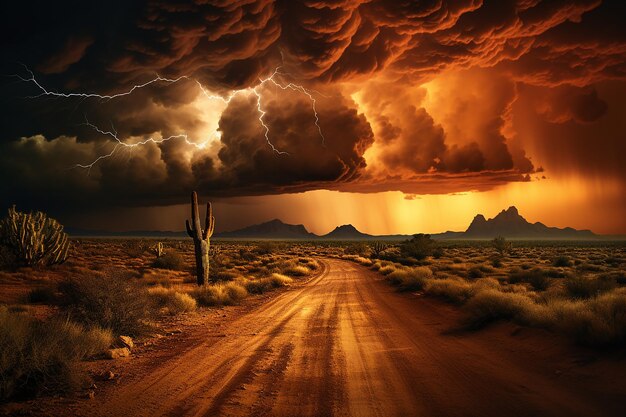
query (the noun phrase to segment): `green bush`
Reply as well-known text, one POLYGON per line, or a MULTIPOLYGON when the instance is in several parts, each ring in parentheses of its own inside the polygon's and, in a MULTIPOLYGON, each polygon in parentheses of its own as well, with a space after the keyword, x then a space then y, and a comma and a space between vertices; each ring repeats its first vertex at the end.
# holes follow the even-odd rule
POLYGON ((95 274, 78 277, 73 277, 60 285, 60 289, 65 297, 66 307, 72 318, 87 325, 111 329, 116 334, 135 336, 141 334, 149 328, 147 324, 152 312, 146 291, 137 283, 135 278, 119 271, 108 271, 101 274, 95 274))
POLYGON ((17 396, 22 397, 60 390, 66 391, 77 388, 86 380, 86 376, 76 365, 76 361, 101 353, 110 345, 113 338, 110 331, 97 328, 86 330, 81 326, 66 320, 55 319, 44 322, 38 321, 24 314, 10 312, 4 307, 0 307, 0 399, 6 399, 17 396))

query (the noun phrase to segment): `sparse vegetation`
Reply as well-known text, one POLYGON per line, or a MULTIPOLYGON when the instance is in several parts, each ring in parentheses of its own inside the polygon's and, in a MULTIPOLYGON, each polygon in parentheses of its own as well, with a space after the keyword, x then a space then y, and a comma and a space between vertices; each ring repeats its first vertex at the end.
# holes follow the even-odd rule
POLYGON ((89 330, 68 320, 52 319, 44 322, 36 320, 23 313, 10 312, 6 307, 0 306, 0 376, 0 399, 4 400, 17 395, 23 397, 51 391, 65 391, 79 387, 88 377, 75 365, 77 361, 102 352, 112 343, 112 332, 95 327, 89 330))
POLYGON ((151 312, 148 298, 136 279, 124 272, 112 270, 104 273, 94 273, 78 277, 73 277, 61 284, 60 289, 65 297, 66 308, 73 319, 90 326, 97 326, 113 330, 117 334, 121 334, 134 336, 143 333, 147 328, 151 312))

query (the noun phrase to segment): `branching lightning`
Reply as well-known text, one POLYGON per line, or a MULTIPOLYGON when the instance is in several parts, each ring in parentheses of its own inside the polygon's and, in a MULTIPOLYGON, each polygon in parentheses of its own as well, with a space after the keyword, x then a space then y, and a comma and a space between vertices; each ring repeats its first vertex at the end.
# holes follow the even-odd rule
MULTIPOLYGON (((271 134, 269 126, 265 122, 264 118, 267 113, 262 104, 262 95, 259 89, 269 83, 283 90, 291 90, 304 94, 310 100, 316 126, 323 145, 325 147, 325 139, 319 121, 319 117, 316 106, 316 100, 312 91, 300 85, 292 83, 281 83, 275 78, 279 75, 286 75, 280 72, 281 67, 277 67, 270 76, 260 79, 256 86, 232 91, 226 96, 211 94, 198 80, 186 75, 175 78, 166 78, 159 75, 149 81, 132 86, 129 90, 114 94, 106 95, 95 93, 67 93, 48 90, 36 79, 34 73, 24 65, 29 77, 15 76, 25 82, 31 83, 40 90, 40 94, 26 97, 33 99, 44 97, 71 98, 111 100, 131 95, 136 91, 157 83, 173 84, 185 80, 190 80, 195 82, 206 97, 212 100, 220 100, 227 104, 236 96, 240 94, 254 94, 256 98, 256 105, 259 123, 263 127, 265 140, 272 151, 279 155, 288 155, 288 153, 277 148, 270 139, 271 134)), ((114 127, 109 131, 100 128, 91 123, 86 119, 84 125, 88 126, 103 135, 113 138, 115 144, 111 152, 99 156, 93 161, 87 164, 79 164, 75 166, 89 170, 99 162, 113 156, 120 148, 132 148, 145 145, 149 143, 160 144, 175 139, 182 139, 189 145, 202 149, 206 147, 207 141, 199 143, 190 140, 187 134, 180 134, 158 139, 150 138, 132 144, 120 139, 114 127)))

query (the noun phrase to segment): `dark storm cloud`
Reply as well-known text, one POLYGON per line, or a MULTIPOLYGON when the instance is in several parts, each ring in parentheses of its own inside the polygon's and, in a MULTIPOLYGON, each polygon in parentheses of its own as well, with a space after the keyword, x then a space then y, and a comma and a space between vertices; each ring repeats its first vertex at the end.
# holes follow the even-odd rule
POLYGON ((399 1, 391 0, 197 1, 24 2, 3 6, 0 43, 3 54, 2 73, 28 75, 19 63, 27 64, 46 87, 53 91, 118 93, 160 75, 165 77, 192 76, 212 91, 225 94, 233 89, 255 87, 280 64, 286 81, 298 81, 329 96, 316 95, 320 124, 327 140, 322 147, 309 99, 301 94, 263 94, 264 122, 270 127, 272 144, 290 155, 277 155, 266 142, 254 94, 237 96, 220 117, 221 142, 211 155, 197 151, 182 139, 126 150, 94 166, 90 175, 67 167, 91 161, 112 149, 110 139, 84 125, 85 118, 106 130, 114 128, 120 138, 167 137, 185 132, 200 134, 206 122, 192 105, 201 92, 194 80, 152 85, 125 98, 110 101, 54 98, 22 99, 41 91, 13 77, 4 77, 0 105, 4 122, 1 138, 0 174, 15 181, 1 185, 0 204, 16 199, 28 205, 99 204, 137 205, 182 202, 190 188, 200 187, 205 193, 225 195, 275 193, 323 188, 356 189, 360 182, 378 190, 397 189, 401 180, 412 184, 405 188, 451 190, 484 189, 510 181, 527 180, 534 167, 525 150, 525 140, 506 132, 518 85, 549 87, 533 101, 546 121, 595 123, 612 110, 592 85, 606 79, 624 80, 626 40, 623 28, 624 8, 618 2, 514 0, 399 1), (410 90, 448 71, 462 71, 471 67, 487 71, 475 90, 456 79, 457 87, 448 92, 453 119, 463 129, 441 124, 411 95, 391 112, 389 103, 403 94, 372 93, 368 121, 355 102, 340 93, 342 82, 367 82, 376 75, 410 90), (378 166, 366 167, 364 151, 379 144, 378 166), (398 171, 405 172, 381 181, 372 173, 398 171))

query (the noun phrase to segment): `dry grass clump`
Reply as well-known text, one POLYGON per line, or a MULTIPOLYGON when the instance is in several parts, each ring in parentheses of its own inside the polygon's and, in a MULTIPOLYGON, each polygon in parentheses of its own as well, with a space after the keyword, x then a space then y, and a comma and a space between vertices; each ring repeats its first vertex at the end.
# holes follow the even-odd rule
POLYGON ((79 277, 73 277, 60 285, 60 289, 65 297, 65 307, 73 319, 90 326, 97 326, 110 329, 117 334, 136 336, 147 330, 147 322, 152 312, 149 299, 145 290, 138 284, 136 279, 120 272, 110 271, 106 273, 86 275, 79 277))
POLYGON ((148 294, 156 308, 167 314, 174 315, 186 312, 191 312, 196 310, 197 306, 196 300, 186 293, 180 292, 173 289, 158 286, 148 289, 148 294))
POLYGON ((517 293, 508 293, 502 292, 496 289, 488 289, 478 292, 465 304, 464 309, 466 314, 464 322, 468 327, 475 328, 481 327, 491 322, 503 319, 511 319, 523 324, 545 325, 549 322, 543 307, 536 304, 535 302, 525 295, 517 293))
POLYGON ((101 353, 111 344, 113 337, 111 331, 98 328, 87 330, 72 321, 55 319, 44 322, 38 321, 24 314, 11 312, 5 307, 0 307, 0 380, 0 399, 6 399, 16 395, 25 396, 33 395, 46 391, 68 390, 76 388, 88 379, 76 365, 76 361, 101 353))
POLYGON ((368 258, 360 257, 362 256, 358 256, 353 259, 353 260, 358 263, 365 266, 371 266, 372 264, 372 260, 368 258))
POLYGON ((546 271, 540 268, 534 268, 528 270, 516 271, 512 272, 509 276, 509 282, 513 284, 522 282, 530 284, 535 290, 539 291, 543 291, 547 289, 551 284, 551 280, 548 275, 546 271))
POLYGON ((423 289, 426 284, 433 276, 432 270, 426 267, 413 267, 415 268, 397 269, 389 274, 385 277, 392 285, 397 286, 399 291, 418 291, 423 289))
POLYGON ((249 293, 258 294, 277 288, 289 285, 293 282, 293 279, 287 276, 278 273, 274 273, 269 276, 261 278, 247 280, 246 278, 244 285, 246 289, 249 293))
POLYGON ((233 305, 237 304, 248 295, 248 292, 244 286, 239 283, 232 281, 232 282, 212 284, 197 288, 190 292, 190 294, 201 306, 218 306, 233 305))
POLYGON ((381 273, 383 275, 388 275, 397 270, 396 266, 395 266, 392 264, 388 264, 381 266, 379 269, 379 273, 381 273))
POLYGON ((169 270, 184 271, 188 269, 188 267, 183 256, 179 253, 174 251, 170 251, 159 257, 155 259, 152 265, 154 268, 167 269, 169 270))
POLYGON ((614 289, 617 285, 615 278, 611 275, 603 274, 595 277, 589 277, 581 275, 572 275, 565 280, 565 288, 568 295, 573 298, 580 299, 590 298, 596 296, 614 289))
POLYGON ((443 298, 454 303, 460 304, 470 298, 473 293, 473 285, 465 280, 458 278, 446 278, 442 279, 434 279, 429 282, 426 288, 426 292, 427 294, 443 298))
POLYGON ((302 277, 310 274, 311 270, 305 266, 301 265, 290 265, 283 269, 282 272, 283 274, 292 276, 293 277, 302 277))

